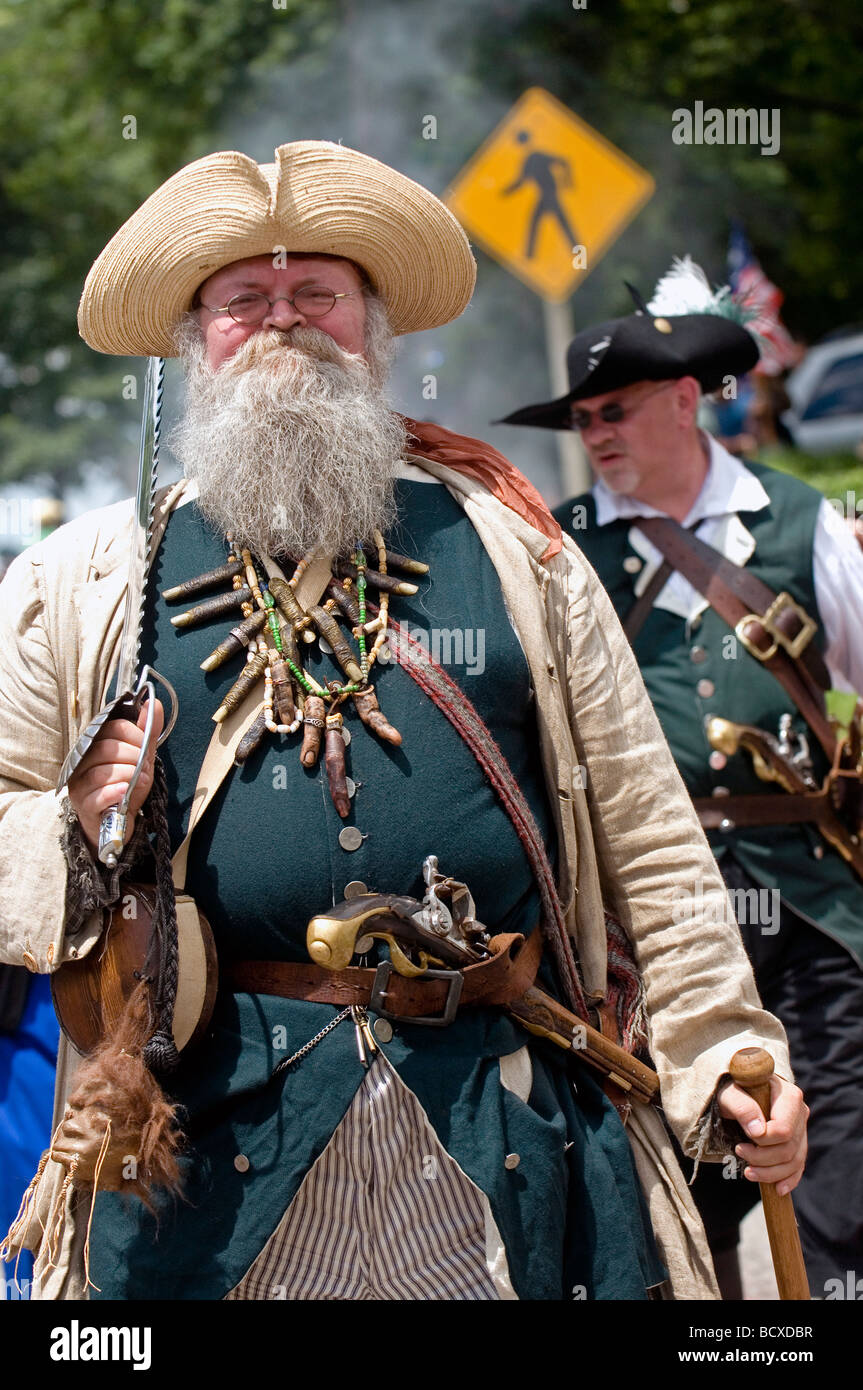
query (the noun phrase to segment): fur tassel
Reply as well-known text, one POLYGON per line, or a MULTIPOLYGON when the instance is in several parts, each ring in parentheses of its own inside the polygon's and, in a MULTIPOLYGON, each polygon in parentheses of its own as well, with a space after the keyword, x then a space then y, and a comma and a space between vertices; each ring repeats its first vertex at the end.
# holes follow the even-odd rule
POLYGON ((141 1058, 151 1030, 147 983, 142 981, 132 994, 114 1031, 79 1068, 64 1118, 53 1141, 50 1156, 70 1170, 76 1185, 99 1186, 107 1190, 133 1192, 153 1211, 152 1192, 159 1187, 178 1194, 181 1185, 177 1158, 181 1141, 174 1108, 141 1058))

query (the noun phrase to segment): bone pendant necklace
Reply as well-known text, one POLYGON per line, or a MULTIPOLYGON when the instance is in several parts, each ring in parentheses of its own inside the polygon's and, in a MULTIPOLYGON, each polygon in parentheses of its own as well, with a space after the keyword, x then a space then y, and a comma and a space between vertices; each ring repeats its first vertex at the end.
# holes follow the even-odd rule
POLYGON ((374 532, 378 569, 370 570, 362 543, 358 542, 352 561, 337 562, 323 603, 303 608, 295 589, 315 552, 310 552, 299 561, 289 582, 275 575, 265 581, 251 552, 236 546, 232 534, 227 535, 229 551, 226 564, 162 592, 168 602, 187 599, 227 582, 232 587, 226 592, 209 597, 170 619, 181 630, 239 611, 241 620, 201 665, 210 672, 244 651, 247 664, 212 717, 220 724, 263 679, 265 704, 236 749, 235 764, 242 765, 268 733, 279 737, 303 732, 299 758, 305 768, 315 767, 323 745, 325 770, 333 804, 340 818, 348 818, 350 808, 341 704, 352 698, 361 721, 385 742, 398 747, 403 738, 382 712, 369 676, 386 643, 390 595, 415 595, 418 585, 391 575, 391 566, 416 576, 428 573, 428 565, 387 551, 382 534, 374 532), (321 685, 302 664, 301 648, 320 638, 327 642, 344 678, 321 685), (368 586, 378 589, 380 602, 374 617, 369 613, 368 586), (355 653, 337 619, 347 623, 359 649, 355 653))

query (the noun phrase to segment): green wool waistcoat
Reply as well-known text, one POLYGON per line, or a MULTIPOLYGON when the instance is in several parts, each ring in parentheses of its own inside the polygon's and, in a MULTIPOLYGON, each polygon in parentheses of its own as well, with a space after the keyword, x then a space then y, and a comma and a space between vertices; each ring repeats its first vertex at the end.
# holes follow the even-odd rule
MULTIPOLYGON (((385 745, 361 724, 350 701, 344 706, 348 773, 358 786, 345 822, 332 807, 322 759, 312 771, 299 765, 299 737, 267 737, 243 768, 231 771, 193 834, 186 886, 214 928, 221 964, 231 959, 307 960, 305 935, 308 919, 340 900, 349 881, 361 880, 371 890, 423 896, 422 860, 435 853, 442 871, 469 883, 479 918, 493 931, 532 931, 540 918, 537 888, 519 836, 473 756, 446 718, 400 667, 376 665, 372 680, 384 713, 403 735, 402 748, 385 745), (355 825, 366 836, 356 853, 345 852, 337 838, 344 825, 355 825)), ((588 1073, 574 1080, 557 1049, 535 1042, 498 1009, 475 1007, 444 1029, 397 1023, 383 1052, 421 1103, 443 1146, 488 1198, 506 1247, 513 1287, 525 1298, 640 1298, 663 1277, 625 1133, 613 1108, 588 1073), (498 1059, 528 1044, 532 1052, 534 1084, 527 1103, 502 1086, 498 1059), (513 1171, 503 1161, 513 1151, 521 1157, 513 1171)), ((103 1298, 222 1298, 240 1279, 263 1247, 350 1105, 363 1076, 352 1021, 346 1019, 275 1083, 266 1084, 275 1064, 299 1049, 337 1014, 336 1006, 222 989, 208 1036, 165 1083, 185 1109, 192 1147, 184 1161, 185 1199, 160 1205, 157 1224, 141 1205, 107 1192, 98 1196, 91 1240, 91 1275, 103 1298), (233 1164, 238 1153, 249 1161, 242 1173, 233 1164)), ((492 730, 550 846, 556 840, 544 785, 527 663, 504 606, 496 572, 464 511, 442 485, 398 482, 400 523, 390 538, 393 550, 426 560, 431 570, 414 599, 392 599, 391 611, 441 661, 492 730)), ((214 711, 241 668, 237 660, 205 676, 198 665, 238 620, 232 616, 180 632, 169 621, 186 604, 165 604, 159 591, 225 562, 225 541, 206 527, 195 502, 173 512, 154 566, 141 659, 152 663, 178 690, 181 720, 162 750, 170 791, 170 822, 174 847, 182 838, 214 711)), ((341 676, 332 659, 315 644, 303 656, 319 683, 341 676)))
MULTIPOLYGON (((709 608, 692 622, 654 606, 633 646, 647 688, 687 788, 694 797, 748 794, 784 796, 782 788, 756 777, 750 755, 741 749, 720 769, 712 769, 704 719, 711 714, 777 733, 781 715, 791 713, 795 733, 807 727, 779 681, 755 658, 749 654, 720 616, 709 608)), ((811 825, 791 825, 709 831, 708 837, 719 861, 729 849, 758 884, 777 891, 790 907, 849 950, 863 969, 863 889, 851 868, 811 825)), ((816 599, 813 575, 813 543, 821 494, 799 480, 748 460, 745 466, 761 481, 771 501, 765 508, 737 513, 756 543, 746 568, 776 592, 787 590, 820 626, 813 640, 823 650, 824 630, 816 599)), ((633 605, 638 574, 627 571, 624 561, 639 557, 628 539, 634 520, 625 517, 598 527, 594 497, 587 492, 555 510, 558 521, 583 550, 606 589, 622 622, 633 605)), ((819 783, 828 768, 815 735, 808 734, 810 749, 819 783)))

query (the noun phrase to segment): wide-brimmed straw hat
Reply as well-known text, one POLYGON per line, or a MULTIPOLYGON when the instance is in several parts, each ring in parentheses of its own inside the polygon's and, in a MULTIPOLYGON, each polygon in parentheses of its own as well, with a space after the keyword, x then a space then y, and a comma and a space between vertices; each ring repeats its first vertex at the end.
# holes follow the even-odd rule
POLYGON ((240 259, 278 252, 336 255, 357 262, 384 300, 393 332, 401 334, 432 328, 456 318, 467 306, 475 284, 476 267, 466 235, 453 214, 429 190, 369 156, 327 141, 298 141, 276 148, 274 163, 261 165, 238 151, 220 151, 185 166, 158 188, 113 237, 89 271, 77 315, 81 337, 97 351, 123 355, 175 356, 174 329, 202 282, 221 268, 240 259))

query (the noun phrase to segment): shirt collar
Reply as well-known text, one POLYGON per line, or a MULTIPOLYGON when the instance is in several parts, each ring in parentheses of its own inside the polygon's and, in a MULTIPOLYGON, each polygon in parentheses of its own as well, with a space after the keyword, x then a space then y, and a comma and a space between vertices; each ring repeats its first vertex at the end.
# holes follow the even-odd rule
MULTIPOLYGON (((701 490, 683 524, 687 527, 707 518, 724 516, 742 511, 758 511, 769 504, 769 497, 760 481, 741 461, 732 455, 712 436, 702 431, 702 437, 707 441, 710 454, 708 472, 701 490)), ((592 494, 595 500, 597 525, 603 526, 615 520, 643 516, 659 516, 664 514, 651 506, 632 497, 615 493, 609 489, 601 479, 597 479, 592 489, 592 494)))

